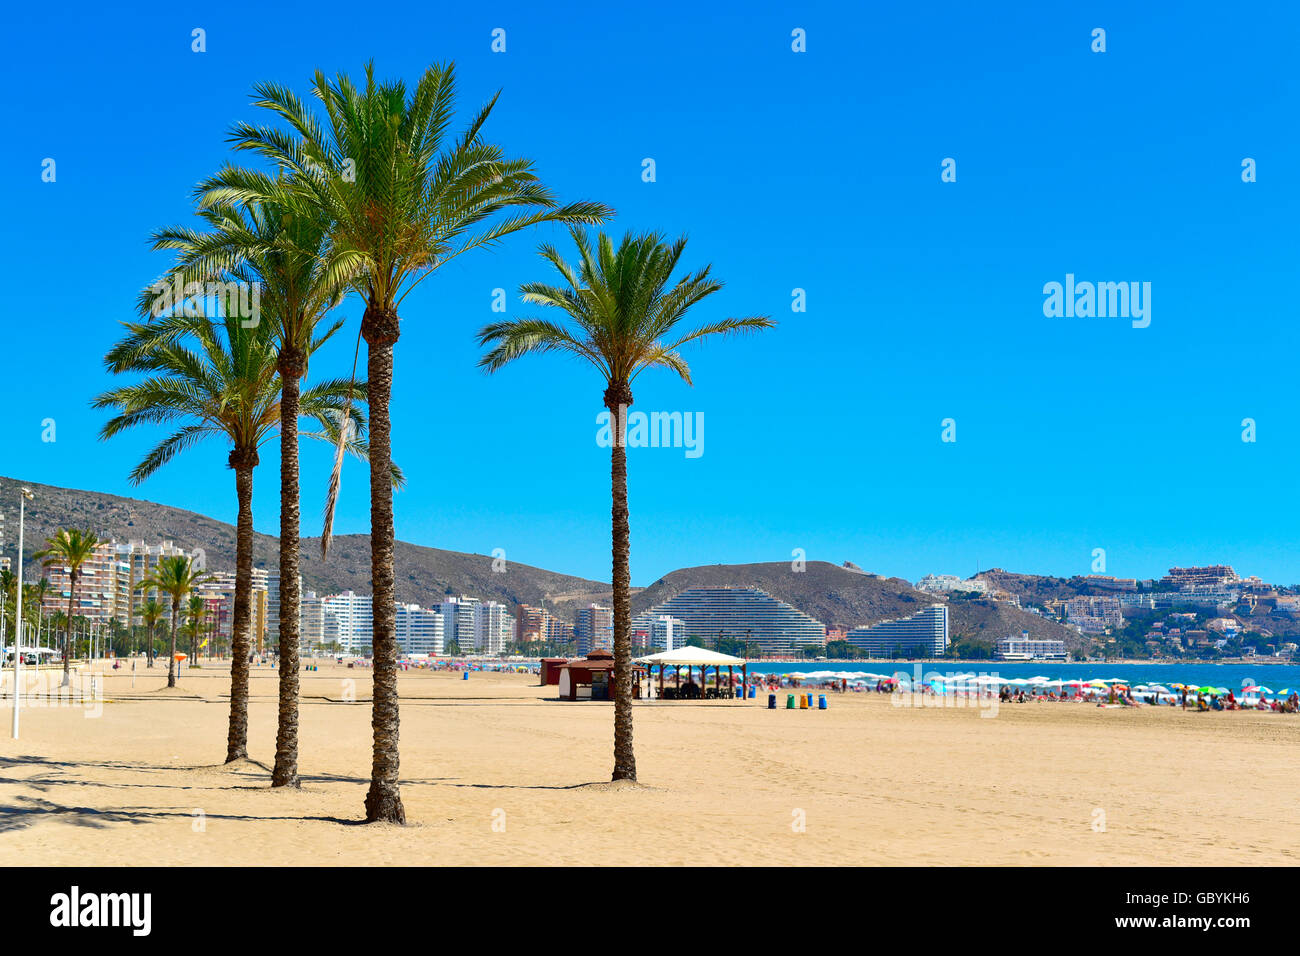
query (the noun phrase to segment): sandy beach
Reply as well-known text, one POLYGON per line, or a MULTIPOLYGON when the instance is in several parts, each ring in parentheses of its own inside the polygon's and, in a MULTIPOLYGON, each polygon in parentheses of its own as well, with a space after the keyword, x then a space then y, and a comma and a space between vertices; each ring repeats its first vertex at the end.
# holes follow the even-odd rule
MULTIPOLYGON (((0 786, 0 865, 71 865, 878 864, 1286 864, 1297 862, 1300 828, 1295 813, 1300 718, 1259 712, 1184 713, 1175 708, 1101 709, 1091 705, 1047 703, 1002 705, 993 718, 974 708, 903 708, 876 694, 835 694, 827 711, 768 711, 763 702, 639 703, 635 713, 639 787, 610 787, 612 704, 559 702, 529 674, 411 672, 401 675, 403 795, 409 826, 359 826, 370 761, 370 671, 325 663, 302 677, 301 791, 271 791, 269 770, 253 765, 223 769, 229 671, 222 665, 184 672, 176 691, 166 691, 164 668, 107 675, 101 716, 89 717, 81 706, 25 709, 20 741, 8 737, 10 701, 0 702, 5 731, 0 786)), ((250 755, 268 768, 273 758, 277 672, 262 666, 251 675, 250 755)))

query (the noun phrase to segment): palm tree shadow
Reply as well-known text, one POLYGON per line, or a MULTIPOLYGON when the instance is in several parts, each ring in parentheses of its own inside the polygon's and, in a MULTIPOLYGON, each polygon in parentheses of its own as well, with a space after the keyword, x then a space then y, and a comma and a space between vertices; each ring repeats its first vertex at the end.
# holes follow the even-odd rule
MULTIPOLYGON (((161 810, 137 807, 101 808, 65 805, 39 798, 19 796, 13 804, 0 807, 0 834, 24 830, 45 819, 53 818, 68 824, 93 829, 102 829, 119 824, 137 825, 162 822, 171 819, 194 820, 196 816, 194 812, 181 810, 161 810)), ((203 819, 210 820, 261 822, 268 821, 303 822, 321 822, 347 826, 365 825, 365 821, 325 815, 305 815, 301 816, 203 813, 203 819)))
POLYGON ((447 783, 446 786, 482 789, 563 791, 588 790, 598 792, 604 792, 620 790, 632 790, 655 791, 662 789, 630 781, 593 781, 566 785, 522 785, 471 783, 447 783))

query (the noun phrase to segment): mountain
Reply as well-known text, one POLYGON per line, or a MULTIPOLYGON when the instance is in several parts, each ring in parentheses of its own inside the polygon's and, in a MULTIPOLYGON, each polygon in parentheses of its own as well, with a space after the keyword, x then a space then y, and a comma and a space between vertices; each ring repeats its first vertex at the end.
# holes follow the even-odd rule
MULTIPOLYGON (((188 551, 202 548, 208 569, 235 569, 235 527, 197 513, 143 500, 27 482, 36 499, 27 504, 24 548, 26 561, 60 528, 76 527, 90 530, 102 539, 143 539, 151 543, 169 539, 188 551)), ((396 587, 398 601, 426 604, 437 603, 448 590, 508 604, 539 604, 549 595, 548 608, 557 603, 570 608, 583 601, 609 600, 610 585, 508 561, 501 572, 493 571, 492 556, 440 550, 398 541, 395 547, 396 587)), ((301 566, 304 588, 324 594, 348 590, 369 594, 370 543, 368 535, 342 535, 335 538, 327 561, 320 557, 319 538, 302 538, 301 566)), ((19 482, 0 476, 0 512, 5 518, 3 553, 12 554, 17 545, 19 482)), ((274 570, 278 564, 278 537, 254 533, 254 566, 274 570)))
MULTIPOLYGON (((943 598, 915 590, 907 581, 864 572, 854 565, 843 567, 814 560, 796 572, 790 562, 699 566, 672 571, 645 589, 633 589, 632 606, 635 615, 689 588, 707 586, 755 586, 829 626, 849 628, 907 615, 943 598)), ((194 512, 138 499, 28 482, 36 498, 27 507, 25 560, 60 528, 76 527, 90 530, 101 538, 168 540, 189 551, 202 548, 209 569, 235 568, 235 527, 194 512)), ((504 603, 544 604, 556 614, 571 621, 577 608, 589 602, 610 603, 610 584, 511 562, 494 572, 492 556, 449 551, 398 541, 395 546, 397 600, 431 605, 449 591, 504 603)), ((1079 646, 1079 636, 1056 623, 1008 605, 979 600, 950 601, 951 635, 987 644, 1025 629, 1036 637, 1063 639, 1073 648, 1079 646)), ((328 561, 321 558, 318 538, 302 538, 301 566, 304 588, 325 594, 348 590, 369 594, 370 543, 368 534, 336 536, 328 561)), ((19 482, 0 476, 0 511, 6 519, 1 552, 11 554, 16 545, 19 482)), ((278 538, 254 534, 254 565, 273 570, 278 563, 278 538)))
POLYGON ((935 602, 932 596, 913 589, 909 583, 899 578, 885 578, 818 561, 806 562, 800 571, 794 570, 790 561, 732 565, 710 565, 680 569, 668 574, 632 597, 634 616, 684 591, 698 587, 755 586, 812 616, 826 625, 852 627, 888 618, 905 616, 935 602))
POLYGON ((945 602, 942 596, 915 590, 908 581, 863 572, 855 566, 844 567, 816 561, 806 563, 802 571, 795 571, 791 562, 703 566, 674 570, 632 597, 632 610, 634 615, 694 587, 755 586, 817 619, 829 627, 851 628, 911 614, 933 603, 949 603, 949 628, 951 636, 990 645, 1002 638, 1027 630, 1035 638, 1065 640, 1071 649, 1079 649, 1085 644, 1077 633, 1055 622, 1011 605, 984 600, 956 600, 945 602))

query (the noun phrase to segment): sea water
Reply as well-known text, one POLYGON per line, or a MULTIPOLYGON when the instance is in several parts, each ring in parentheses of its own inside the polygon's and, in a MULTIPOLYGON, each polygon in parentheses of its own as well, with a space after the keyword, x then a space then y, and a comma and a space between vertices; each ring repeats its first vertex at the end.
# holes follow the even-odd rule
POLYGON ((1300 664, 1258 663, 1209 663, 1201 661, 1113 664, 1092 662, 1062 663, 1010 662, 992 660, 976 661, 937 660, 913 661, 860 660, 851 662, 820 661, 806 662, 752 661, 747 665, 749 674, 815 675, 807 679, 818 680, 817 674, 869 673, 889 675, 900 674, 912 679, 918 666, 922 675, 988 674, 1008 679, 1046 678, 1050 680, 1090 680, 1118 678, 1137 684, 1168 684, 1175 682, 1200 686, 1223 687, 1238 691, 1245 686, 1261 684, 1276 692, 1286 688, 1300 691, 1300 664))

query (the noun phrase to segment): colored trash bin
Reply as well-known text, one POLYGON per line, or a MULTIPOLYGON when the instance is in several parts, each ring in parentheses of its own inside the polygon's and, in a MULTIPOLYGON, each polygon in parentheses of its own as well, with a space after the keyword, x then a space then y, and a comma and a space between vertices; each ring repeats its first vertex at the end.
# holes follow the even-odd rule
POLYGON ((786 709, 796 709, 795 698, 793 694, 787 694, 787 700, 786 709))
POLYGON ((800 695, 799 702, 799 709, 808 709, 809 704, 808 701, 808 695, 800 695))
POLYGON ((748 697, 753 700, 756 696, 757 687, 754 685, 750 685, 748 691, 748 697))
POLYGON ((776 709, 776 694, 768 694, 768 709, 776 709))
POLYGON ((469 672, 465 671, 463 674, 463 680, 468 680, 469 676, 469 672))
POLYGON ((743 699, 744 695, 744 688, 739 686, 735 687, 735 697, 738 699, 743 699))
POLYGON ((825 695, 819 695, 818 704, 818 709, 823 710, 827 710, 827 700, 825 695))

